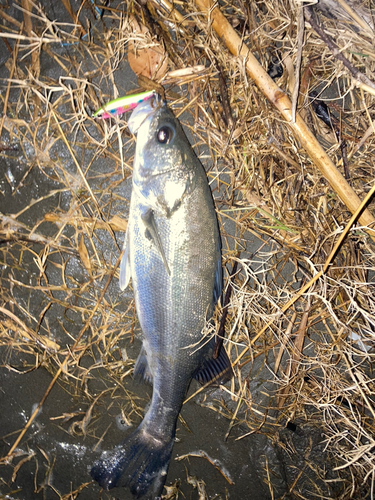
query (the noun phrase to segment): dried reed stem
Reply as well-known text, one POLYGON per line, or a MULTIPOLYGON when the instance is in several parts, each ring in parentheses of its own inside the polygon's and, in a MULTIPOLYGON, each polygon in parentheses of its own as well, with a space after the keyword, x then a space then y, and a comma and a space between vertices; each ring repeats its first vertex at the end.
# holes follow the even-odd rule
MULTIPOLYGON (((251 52, 245 45, 221 12, 218 7, 213 5, 211 0, 196 0, 197 5, 212 23, 212 27, 223 40, 232 54, 243 58, 249 75, 271 103, 277 108, 287 124, 291 129, 309 155, 311 159, 328 181, 334 190, 352 213, 356 211, 362 202, 330 159, 302 118, 298 114, 294 123, 292 119, 292 106, 288 97, 268 75, 251 52)), ((370 212, 366 208, 358 221, 364 226, 368 226, 368 232, 375 241, 375 229, 371 229, 375 224, 375 220, 370 212)))

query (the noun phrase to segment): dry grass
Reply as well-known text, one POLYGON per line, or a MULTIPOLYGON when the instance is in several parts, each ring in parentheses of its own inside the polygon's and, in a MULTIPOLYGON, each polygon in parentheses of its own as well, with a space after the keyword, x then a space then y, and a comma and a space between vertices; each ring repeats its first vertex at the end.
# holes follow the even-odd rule
MULTIPOLYGON (((109 100, 125 93, 122 80, 129 40, 139 49, 155 44, 156 34, 169 56, 169 70, 205 65, 205 71, 191 75, 166 77, 162 83, 169 103, 178 115, 184 110, 183 123, 192 131, 196 150, 207 167, 223 230, 223 258, 229 272, 239 251, 239 273, 235 279, 226 331, 237 378, 230 388, 233 409, 223 412, 231 421, 231 426, 243 423, 243 434, 262 431, 282 447, 279 432, 289 420, 307 428, 317 426, 324 436, 331 469, 336 468, 334 481, 306 454, 305 466, 290 487, 292 498, 330 498, 358 498, 374 488, 374 389, 372 365, 374 354, 375 304, 373 290, 375 255, 372 240, 359 224, 352 226, 327 270, 288 308, 283 307, 322 269, 351 215, 310 159, 278 113, 247 77, 243 60, 230 55, 192 1, 177 4, 180 22, 165 10, 158 14, 157 30, 147 37, 133 33, 127 14, 136 14, 146 25, 151 23, 132 1, 111 2, 103 14, 104 23, 93 16, 90 2, 84 2, 78 21, 54 19, 53 14, 26 0, 15 9, 11 1, 0 10, 3 38, 9 54, 2 68, 3 80, 0 154, 4 179, 1 185, 1 259, 0 338, 4 367, 25 371, 45 368, 72 393, 85 395, 89 408, 73 430, 94 433, 90 425, 99 397, 87 385, 95 369, 101 368, 122 387, 123 380, 131 373, 132 363, 120 349, 124 336, 132 336, 137 323, 133 303, 117 291, 117 269, 129 200, 120 183, 131 176, 133 140, 126 128, 126 117, 108 122, 94 121, 92 112, 109 100), (272 385, 266 400, 253 400, 250 382, 257 378, 255 359, 262 359, 272 385), (225 78, 228 102, 220 82, 220 72, 225 78), (90 367, 80 364, 85 355, 93 360, 90 367), (33 6, 31 18, 24 10, 33 6), (16 358, 27 359, 21 367, 16 358), (327 490, 318 490, 325 482, 327 490)), ((341 143, 345 139, 350 185, 362 200, 373 185, 375 148, 372 120, 374 95, 357 86, 348 70, 309 25, 305 25, 298 110, 320 139, 332 161, 344 172, 341 143), (308 95, 313 89, 326 100, 340 139, 313 114, 308 95)), ((222 11, 265 69, 275 55, 283 61, 284 73, 276 82, 285 92, 292 93, 297 49, 297 11, 285 0, 248 3, 240 0, 222 4, 222 11)), ((355 22, 332 22, 320 15, 319 20, 353 66, 372 79, 375 62, 371 36, 355 22)), ((140 413, 142 404, 130 393, 124 419, 140 413)), ((151 84, 133 76, 133 90, 147 89, 151 84)), ((272 490, 272 476, 266 463, 265 475, 272 490)), ((151 18, 155 13, 153 4, 149 4, 151 18)))

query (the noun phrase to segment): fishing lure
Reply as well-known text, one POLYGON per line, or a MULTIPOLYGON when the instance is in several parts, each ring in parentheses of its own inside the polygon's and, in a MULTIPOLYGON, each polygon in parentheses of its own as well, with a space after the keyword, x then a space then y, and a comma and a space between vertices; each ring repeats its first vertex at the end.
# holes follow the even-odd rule
POLYGON ((93 116, 95 118, 107 119, 124 113, 125 112, 133 109, 140 103, 147 100, 156 95, 156 93, 154 90, 136 94, 130 95, 118 98, 109 102, 94 113, 93 116))

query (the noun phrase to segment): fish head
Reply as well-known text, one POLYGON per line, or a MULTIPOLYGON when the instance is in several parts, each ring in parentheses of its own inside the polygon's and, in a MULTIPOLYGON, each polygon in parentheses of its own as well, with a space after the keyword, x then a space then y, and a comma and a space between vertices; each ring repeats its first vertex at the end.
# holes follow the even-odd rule
POLYGON ((178 120, 159 96, 141 103, 133 112, 128 122, 128 126, 131 132, 137 135, 137 140, 133 174, 133 185, 152 208, 170 215, 181 203, 182 199, 194 189, 195 183, 195 174, 198 161, 186 137, 178 120))

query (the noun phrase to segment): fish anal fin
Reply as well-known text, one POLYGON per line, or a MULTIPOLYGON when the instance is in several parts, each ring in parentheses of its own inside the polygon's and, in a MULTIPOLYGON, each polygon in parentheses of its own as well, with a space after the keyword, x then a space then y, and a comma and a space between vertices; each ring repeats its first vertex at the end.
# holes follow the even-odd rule
POLYGON ((169 275, 171 274, 166 258, 161 239, 159 234, 157 228, 154 215, 154 211, 152 209, 148 209, 141 217, 144 224, 146 228, 147 234, 146 232, 147 237, 151 240, 156 247, 160 255, 167 273, 169 275))
POLYGON ((203 385, 210 383, 216 385, 220 385, 225 383, 229 381, 233 376, 233 370, 228 356, 225 350, 224 346, 222 346, 219 353, 218 357, 216 359, 210 358, 205 361, 203 367, 193 376, 197 381, 203 385))
POLYGON ((151 385, 153 384, 153 378, 149 368, 146 351, 143 346, 135 364, 134 371, 134 379, 138 381, 142 381, 147 383, 151 385))

